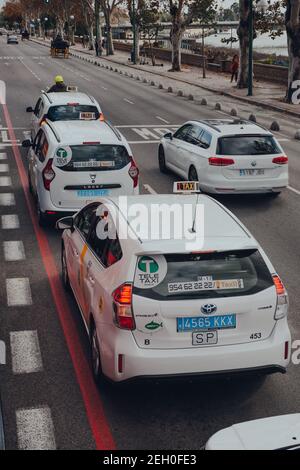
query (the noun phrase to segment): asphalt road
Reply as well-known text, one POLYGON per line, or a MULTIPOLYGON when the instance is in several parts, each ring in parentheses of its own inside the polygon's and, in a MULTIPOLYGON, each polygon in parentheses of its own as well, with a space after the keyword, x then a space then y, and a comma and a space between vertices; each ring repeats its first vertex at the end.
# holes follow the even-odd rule
MULTIPOLYGON (((0 115, 0 217, 0 241, 3 248, 0 252, 0 340, 5 341, 7 352, 6 365, 0 365, 0 381, 7 449, 32 447, 68 449, 110 448, 114 445, 118 449, 197 449, 217 430, 241 421, 285 413, 300 412, 299 366, 291 364, 287 374, 270 376, 264 382, 253 378, 231 378, 221 379, 136 382, 120 386, 102 385, 98 391, 92 384, 88 362, 88 343, 78 310, 71 296, 65 298, 55 271, 60 269, 60 236, 54 229, 40 230, 32 219, 33 207, 28 196, 23 169, 26 165, 26 155, 17 142, 11 142, 13 135, 11 128, 7 133, 8 114, 11 119, 16 139, 21 141, 28 130, 30 117, 25 111, 26 106, 35 104, 40 90, 49 85, 57 73, 62 73, 67 83, 78 85, 80 89, 94 95, 101 105, 106 117, 123 132, 131 143, 141 172, 141 184, 144 192, 152 189, 159 193, 169 193, 177 176, 160 174, 157 164, 157 142, 161 134, 178 126, 187 119, 221 117, 235 104, 230 100, 221 98, 225 112, 220 113, 146 84, 76 59, 49 59, 47 48, 30 42, 7 46, 4 38, 0 39, 0 77, 7 85, 7 107, 2 107, 0 115), (17 259, 10 261, 4 249, 10 241, 18 242, 17 259), (52 275, 49 269, 54 261, 52 275)), ((247 226, 265 249, 286 285, 290 296, 289 322, 294 340, 300 339, 300 322, 298 313, 300 266, 300 178, 299 143, 291 138, 298 125, 297 120, 246 105, 237 104, 242 115, 257 114, 260 123, 265 125, 275 118, 281 120, 282 128, 279 137, 290 160, 290 187, 275 200, 260 196, 219 197, 247 226)), ((212 99, 213 95, 201 90, 197 92, 212 99)))

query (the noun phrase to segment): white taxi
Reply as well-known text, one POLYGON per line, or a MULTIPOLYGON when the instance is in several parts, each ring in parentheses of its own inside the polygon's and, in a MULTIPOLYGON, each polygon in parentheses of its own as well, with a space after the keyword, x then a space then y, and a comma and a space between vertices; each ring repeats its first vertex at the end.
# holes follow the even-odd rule
POLYGON ((94 121, 58 121, 54 123, 46 120, 33 141, 27 139, 23 143, 23 147, 29 148, 28 159, 28 174, 29 188, 37 202, 38 217, 40 225, 44 225, 52 219, 75 213, 84 206, 101 196, 133 195, 139 193, 139 172, 130 147, 124 136, 116 129, 107 122, 94 121))
POLYGON ((265 193, 276 198, 288 184, 288 158, 285 154, 279 142, 271 132, 255 123, 238 119, 221 120, 211 119, 199 121, 195 120, 187 122, 174 133, 168 133, 162 138, 158 152, 158 160, 160 171, 165 172, 169 169, 186 179, 193 181, 199 181, 201 190, 208 193, 224 194, 265 193))
MULTIPOLYGON (((52 93, 48 93, 43 91, 34 108, 32 107, 27 107, 26 110, 28 113, 32 113, 31 126, 31 136, 34 138, 38 131, 42 123, 46 121, 47 119, 52 122, 62 121, 87 120, 105 120, 100 106, 94 97, 84 93, 67 91, 68 92, 52 93)), ((70 87, 71 90, 74 87, 70 87)))
POLYGON ((143 376, 170 376, 260 370, 266 373, 277 371, 285 372, 290 359, 291 338, 287 321, 288 299, 284 285, 261 247, 237 218, 222 205, 208 196, 191 194, 173 195, 133 195, 125 198, 101 198, 85 207, 74 217, 61 219, 56 226, 63 231, 62 242, 62 271, 65 288, 71 288, 76 298, 91 341, 91 357, 95 379, 103 375, 116 382, 143 376), (166 216, 168 210, 176 212, 174 231, 166 216), (180 219, 188 214, 192 215, 184 223, 186 229, 183 234, 178 231, 181 227, 180 219), (167 232, 161 236, 158 221, 163 213, 162 229, 167 232), (204 220, 199 222, 192 216, 204 213, 204 220), (144 217, 137 221, 135 217, 140 210, 144 217))

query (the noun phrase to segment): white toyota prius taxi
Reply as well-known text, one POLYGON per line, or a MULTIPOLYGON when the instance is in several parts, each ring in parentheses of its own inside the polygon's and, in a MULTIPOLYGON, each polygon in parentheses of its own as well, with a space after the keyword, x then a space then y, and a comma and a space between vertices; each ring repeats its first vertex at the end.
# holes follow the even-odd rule
MULTIPOLYGON (((236 217, 216 200, 202 194, 133 195, 125 198, 102 198, 85 207, 74 217, 61 219, 57 226, 64 231, 62 239, 62 269, 64 285, 71 288, 76 298, 91 341, 91 356, 95 378, 105 376, 116 382, 138 377, 171 376, 259 370, 266 373, 278 371, 285 372, 289 362, 291 337, 287 321, 288 297, 284 286, 270 261, 258 243, 236 217), (157 213, 163 206, 205 215, 200 224, 192 219, 185 238, 179 238, 172 229, 168 238, 157 237, 156 225, 151 230, 151 237, 142 236, 137 230, 138 225, 131 215, 137 209, 157 213), (202 245, 191 247, 190 237, 193 232, 202 245)), ((177 183, 179 189, 187 183, 177 183)), ((168 222, 164 216, 164 228, 168 222)))

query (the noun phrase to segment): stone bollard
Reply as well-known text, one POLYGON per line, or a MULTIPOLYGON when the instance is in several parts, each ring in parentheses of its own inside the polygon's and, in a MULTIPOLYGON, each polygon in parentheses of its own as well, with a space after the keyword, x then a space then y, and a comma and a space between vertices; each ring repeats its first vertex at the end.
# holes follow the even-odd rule
POLYGON ((249 119, 248 120, 255 123, 257 122, 256 116, 254 114, 250 114, 249 119))
POLYGON ((194 100, 194 96, 191 94, 189 94, 188 99, 188 100, 193 101, 194 100))
POLYGON ((179 90, 177 94, 177 96, 182 97, 183 97, 183 93, 182 90, 179 90))
POLYGON ((221 111, 222 109, 221 103, 217 102, 215 105, 215 110, 217 110, 221 111))
POLYGON ((237 116, 238 112, 237 114, 237 109, 236 108, 232 108, 230 114, 232 116, 237 116))
POLYGON ((172 87, 168 87, 167 91, 168 93, 172 93, 173 91, 172 87))
POLYGON ((295 134, 295 138, 296 140, 300 140, 300 129, 298 129, 295 134))
POLYGON ((201 105, 205 105, 206 106, 207 105, 207 101, 206 98, 202 98, 201 103, 201 105))
POLYGON ((271 123, 270 130, 275 131, 280 131, 280 126, 278 122, 276 121, 274 121, 271 123))

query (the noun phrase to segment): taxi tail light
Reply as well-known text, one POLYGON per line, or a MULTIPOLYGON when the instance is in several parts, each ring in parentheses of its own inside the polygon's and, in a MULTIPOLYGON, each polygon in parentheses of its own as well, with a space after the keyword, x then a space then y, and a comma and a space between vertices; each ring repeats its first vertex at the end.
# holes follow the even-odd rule
POLYGON ((52 167, 53 161, 53 159, 49 159, 42 173, 43 177, 43 180, 45 189, 49 191, 50 189, 51 182, 53 181, 56 175, 52 167))
POLYGON ((276 310, 274 318, 277 320, 281 319, 287 316, 288 310, 288 295, 284 285, 282 281, 278 275, 274 273, 273 278, 273 280, 275 287, 277 295, 277 303, 276 310))
POLYGON ((130 177, 133 179, 133 184, 134 188, 136 188, 138 184, 139 174, 139 170, 133 158, 134 157, 130 157, 131 166, 130 167, 128 172, 130 177))
POLYGON ((272 161, 272 162, 276 164, 283 165, 288 163, 288 157, 286 156, 280 156, 278 157, 274 157, 272 161))
POLYGON ((115 323, 120 329, 133 330, 135 329, 135 322, 133 314, 132 305, 132 284, 128 283, 124 283, 115 290, 112 295, 113 299, 113 307, 115 315, 115 323))
POLYGON ((230 158, 220 157, 210 157, 209 160, 209 165, 212 166, 228 166, 234 164, 235 162, 234 160, 230 158))
POLYGON ((43 116, 39 123, 39 127, 40 126, 44 125, 47 121, 47 120, 46 116, 43 116))
POLYGON ((103 113, 100 113, 99 121, 100 120, 101 121, 105 121, 105 118, 103 113))

